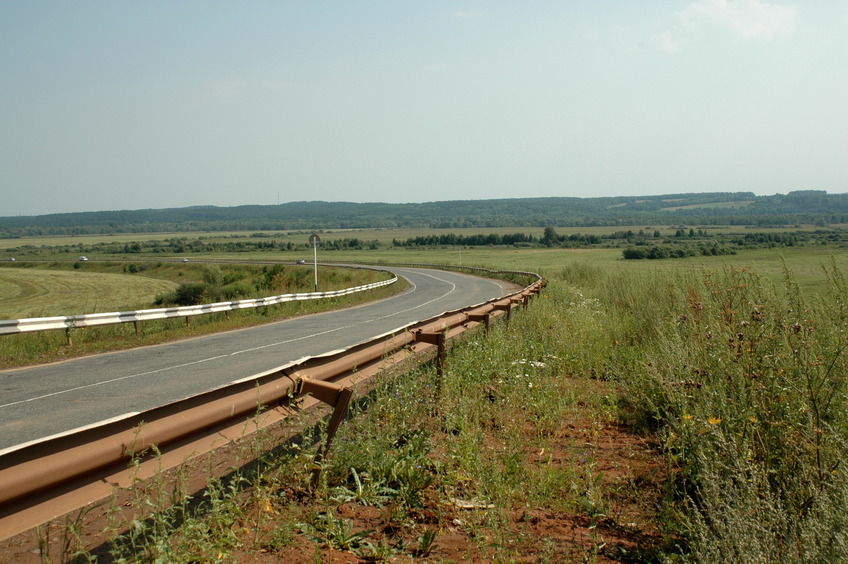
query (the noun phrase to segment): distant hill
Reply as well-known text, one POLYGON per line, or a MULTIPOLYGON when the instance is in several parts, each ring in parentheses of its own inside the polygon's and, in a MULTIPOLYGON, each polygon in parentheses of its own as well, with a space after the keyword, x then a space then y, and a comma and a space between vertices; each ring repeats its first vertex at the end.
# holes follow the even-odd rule
POLYGON ((848 223, 848 194, 829 194, 823 190, 794 191, 786 195, 758 196, 749 192, 723 193, 675 194, 659 196, 584 198, 562 197, 448 201, 404 204, 306 201, 266 206, 250 205, 231 207, 200 206, 181 208, 89 212, 12 217, 0 217, 0 237, 6 238, 23 236, 154 232, 300 230, 366 228, 427 228, 514 227, 679 224, 705 225, 728 224, 783 225, 799 223, 848 223))

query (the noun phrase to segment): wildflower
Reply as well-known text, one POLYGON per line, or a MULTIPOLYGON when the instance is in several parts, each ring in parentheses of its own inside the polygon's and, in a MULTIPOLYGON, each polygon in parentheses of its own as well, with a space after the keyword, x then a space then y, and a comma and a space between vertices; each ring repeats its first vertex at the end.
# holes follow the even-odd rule
POLYGON ((709 424, 713 425, 717 425, 721 423, 723 419, 713 416, 708 419, 709 424))
POLYGON ((683 419, 689 421, 687 420, 692 420, 692 415, 688 414, 684 414, 683 417, 683 419))
POLYGON ((758 421, 756 417, 752 415, 753 416, 749 416, 748 419, 751 423, 757 423, 758 421))

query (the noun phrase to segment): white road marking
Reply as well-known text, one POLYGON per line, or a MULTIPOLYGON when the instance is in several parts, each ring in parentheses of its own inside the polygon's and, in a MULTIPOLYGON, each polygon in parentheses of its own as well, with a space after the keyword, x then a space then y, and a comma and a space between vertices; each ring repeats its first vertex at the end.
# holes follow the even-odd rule
MULTIPOLYGON (((124 376, 58 391, 30 398, 4 404, 0 404, 1 409, 91 388, 122 381, 182 368, 228 357, 263 349, 291 343, 348 329, 362 324, 385 319, 426 306, 447 296, 456 290, 456 284, 428 273, 420 273, 450 285, 450 289, 441 295, 421 304, 380 317, 370 319, 362 323, 353 324, 274 343, 199 360, 149 371, 124 376)), ((417 288, 416 284, 410 281, 413 293, 417 288)))

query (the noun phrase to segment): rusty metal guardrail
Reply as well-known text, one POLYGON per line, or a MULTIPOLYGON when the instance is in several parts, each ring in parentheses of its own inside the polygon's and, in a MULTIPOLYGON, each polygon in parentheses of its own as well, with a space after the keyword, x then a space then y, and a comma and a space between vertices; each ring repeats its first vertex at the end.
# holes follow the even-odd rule
POLYGON ((256 431, 287 420, 323 402, 334 409, 326 441, 318 455, 325 453, 345 411, 354 386, 368 385, 376 374, 411 362, 436 359, 439 374, 443 373, 446 342, 466 331, 482 326, 488 328, 494 320, 502 316, 509 317, 514 307, 527 304, 544 287, 544 280, 534 274, 537 280, 519 292, 413 324, 343 351, 291 363, 231 383, 225 386, 141 413, 133 413, 87 427, 0 451, 0 540, 6 539, 109 496, 115 491, 163 470, 176 467, 256 431))

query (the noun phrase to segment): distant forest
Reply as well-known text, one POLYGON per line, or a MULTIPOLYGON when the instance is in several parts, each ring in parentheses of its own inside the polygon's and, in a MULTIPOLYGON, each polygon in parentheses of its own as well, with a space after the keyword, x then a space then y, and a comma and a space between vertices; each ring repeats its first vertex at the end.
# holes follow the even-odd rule
POLYGON ((759 196, 749 192, 688 194, 636 197, 577 198, 563 197, 449 201, 405 204, 332 202, 311 201, 261 206, 251 205, 231 207, 200 206, 180 208, 67 213, 32 216, 0 217, 0 239, 30 236, 123 233, 354 229, 385 228, 469 228, 538 227, 547 226, 576 227, 657 224, 784 226, 803 224, 827 225, 848 223, 848 194, 831 194, 817 190, 802 190, 783 195, 759 196))

